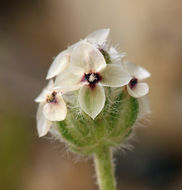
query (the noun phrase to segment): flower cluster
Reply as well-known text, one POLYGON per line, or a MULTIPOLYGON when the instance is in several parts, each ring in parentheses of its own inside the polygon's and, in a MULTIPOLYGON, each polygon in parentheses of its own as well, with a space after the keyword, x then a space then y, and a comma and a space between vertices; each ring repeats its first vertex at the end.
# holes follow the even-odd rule
POLYGON ((78 102, 81 109, 84 112, 94 120, 104 108, 106 98, 105 91, 106 87, 117 88, 123 87, 123 90, 127 90, 128 94, 134 98, 138 98, 142 97, 148 93, 149 89, 148 85, 140 81, 147 78, 151 75, 148 71, 141 67, 131 63, 122 60, 124 53, 120 53, 112 46, 108 46, 108 37, 110 30, 108 29, 101 29, 89 35, 84 39, 74 44, 56 56, 49 69, 46 79, 50 80, 47 87, 42 92, 35 100, 39 105, 37 113, 37 127, 39 136, 45 136, 53 124, 53 122, 65 120, 67 113, 66 101, 63 96, 73 91, 78 94, 78 102))

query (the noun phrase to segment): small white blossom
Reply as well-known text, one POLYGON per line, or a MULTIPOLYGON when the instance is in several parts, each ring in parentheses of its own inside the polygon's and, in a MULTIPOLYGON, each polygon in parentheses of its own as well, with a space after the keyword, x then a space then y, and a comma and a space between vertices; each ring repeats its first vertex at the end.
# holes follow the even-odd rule
POLYGON ((88 35, 85 39, 90 43, 100 50, 101 53, 107 53, 109 55, 111 62, 112 63, 117 64, 121 62, 122 58, 126 56, 126 54, 125 52, 121 53, 118 52, 116 48, 112 46, 110 48, 108 42, 108 38, 110 31, 110 29, 100 29, 88 35))
POLYGON ((128 93, 132 96, 136 98, 142 97, 142 96, 146 95, 149 91, 149 87, 147 83, 141 82, 140 81, 145 79, 149 77, 150 77, 150 73, 148 71, 141 67, 129 62, 125 62, 123 65, 124 69, 132 76, 132 78, 127 86, 128 93))
POLYGON ((58 87, 67 91, 71 91, 73 90, 80 89, 79 94, 79 102, 80 106, 88 115, 94 119, 101 111, 103 109, 105 102, 105 95, 103 86, 116 87, 121 87, 127 84, 131 79, 130 75, 126 72, 122 70, 124 69, 118 64, 106 64, 104 57, 98 49, 94 46, 87 42, 83 41, 73 50, 71 58, 71 64, 69 70, 62 75, 59 75, 56 79, 55 83, 56 87, 58 87))
POLYGON ((38 104, 39 103, 38 109, 36 117, 37 121, 37 128, 39 136, 40 137, 46 135, 50 128, 52 124, 52 121, 60 121, 65 119, 67 112, 66 105, 62 97, 61 93, 55 90, 54 89, 54 84, 52 80, 48 83, 48 85, 42 92, 35 100, 38 104))
POLYGON ((90 43, 96 46, 97 47, 102 47, 106 42, 108 38, 110 31, 110 29, 102 29, 98 30, 92 33, 87 36, 86 37, 85 39, 90 43))
POLYGON ((121 53, 119 53, 115 47, 111 46, 109 49, 108 53, 110 57, 112 63, 117 64, 119 63, 120 64, 122 59, 126 56, 126 53, 125 52, 121 53))
MULTIPOLYGON (((75 48, 82 42, 80 41, 71 46, 66 50, 65 50, 57 55, 54 60, 49 69, 47 74, 46 79, 50 79, 65 71, 69 65, 70 63, 70 57, 73 50, 75 48)), ((97 47, 102 47, 105 43, 108 37, 110 30, 111 29, 101 29, 99 30, 94 32, 88 35, 85 39, 85 41, 87 41, 93 45, 94 45, 97 47)))

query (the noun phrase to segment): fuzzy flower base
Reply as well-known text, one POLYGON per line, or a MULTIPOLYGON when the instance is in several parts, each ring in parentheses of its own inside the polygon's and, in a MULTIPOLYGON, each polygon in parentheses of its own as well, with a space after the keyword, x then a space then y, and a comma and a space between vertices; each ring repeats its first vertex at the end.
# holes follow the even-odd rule
POLYGON ((68 113, 66 119, 63 121, 58 122, 58 124, 56 128, 60 133, 62 137, 69 146, 73 151, 81 154, 85 154, 85 155, 94 153, 98 149, 102 146, 115 147, 123 143, 126 138, 130 135, 132 131, 132 127, 135 122, 136 121, 139 107, 138 103, 136 99, 128 95, 126 91, 117 88, 113 89, 106 87, 105 89, 107 98, 103 109, 101 113, 94 120, 84 113, 74 101, 74 97, 76 100, 76 95, 72 95, 68 104, 68 113))

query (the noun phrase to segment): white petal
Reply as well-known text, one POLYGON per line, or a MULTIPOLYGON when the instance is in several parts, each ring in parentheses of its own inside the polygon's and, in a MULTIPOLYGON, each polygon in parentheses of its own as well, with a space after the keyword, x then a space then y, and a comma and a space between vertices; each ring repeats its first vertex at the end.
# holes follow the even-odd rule
POLYGON ((59 88, 63 90, 64 92, 67 91, 71 91, 76 90, 80 88, 80 85, 82 85, 81 81, 84 75, 84 73, 83 69, 82 69, 78 67, 70 67, 70 68, 67 73, 61 74, 56 78, 55 83, 55 88, 59 89, 59 88))
POLYGON ((61 95, 59 94, 56 95, 57 103, 46 103, 44 106, 43 111, 44 115, 48 120, 53 121, 60 121, 65 119, 67 112, 66 104, 65 103, 61 95))
POLYGON ((65 70, 68 67, 69 63, 70 55, 69 51, 64 51, 60 53, 59 53, 54 60, 49 69, 48 72, 46 79, 49 79, 54 77, 65 70))
POLYGON ((36 103, 37 101, 37 103, 45 101, 46 96, 49 92, 50 90, 51 92, 54 86, 54 84, 53 80, 50 80, 48 84, 42 91, 39 95, 35 100, 36 103))
POLYGON ((131 89, 129 86, 130 85, 127 85, 127 89, 129 94, 134 97, 137 98, 141 97, 145 95, 149 92, 149 86, 145 83, 138 83, 136 86, 131 89))
POLYGON ((116 87, 120 87, 128 84, 131 79, 131 77, 127 72, 123 71, 122 67, 120 65, 116 64, 108 64, 107 67, 100 72, 101 78, 102 76, 101 84, 105 86, 116 87))
POLYGON ((80 106, 83 110, 86 113, 93 119, 100 113, 104 106, 105 102, 105 96, 104 89, 101 85, 97 84, 94 88, 90 88, 88 85, 84 85, 80 90, 79 98, 79 102, 80 106))
POLYGON ((134 77, 140 80, 146 79, 146 78, 150 77, 151 74, 145 69, 144 68, 129 62, 125 62, 124 65, 125 68, 128 73, 129 73, 134 77))
POLYGON ((125 57, 126 55, 126 53, 125 52, 121 53, 119 53, 116 49, 116 47, 115 49, 112 45, 109 50, 109 53, 112 63, 116 64, 120 64, 121 63, 121 59, 125 57))
POLYGON ((47 134, 50 128, 51 124, 51 122, 46 119, 43 113, 43 108, 44 104, 39 104, 36 117, 37 121, 37 129, 39 137, 41 137, 47 134))
POLYGON ((102 29, 98 30, 90 34, 85 38, 92 43, 95 43, 101 45, 106 41, 109 35, 110 31, 110 29, 102 29))
POLYGON ((94 72, 99 71, 106 66, 106 63, 104 58, 100 51, 92 45, 88 43, 83 41, 83 42, 74 49, 72 53, 71 60, 71 65, 85 70, 83 71, 87 73, 92 71, 94 72))
POLYGON ((144 96, 140 98, 138 98, 139 108, 139 113, 138 117, 141 118, 147 115, 151 114, 151 111, 149 103, 148 96, 144 96))

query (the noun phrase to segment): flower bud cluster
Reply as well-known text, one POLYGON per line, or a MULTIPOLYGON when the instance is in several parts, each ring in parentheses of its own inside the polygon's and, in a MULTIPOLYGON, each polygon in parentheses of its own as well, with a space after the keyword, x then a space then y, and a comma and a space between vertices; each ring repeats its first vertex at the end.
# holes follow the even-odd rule
POLYGON ((69 143, 73 150, 84 153, 90 153, 101 144, 106 145, 113 146, 122 142, 124 138, 128 136, 131 132, 131 128, 137 118, 139 107, 138 100, 149 92, 149 88, 147 84, 141 81, 149 77, 150 73, 142 67, 123 60, 125 53, 119 53, 116 48, 108 45, 108 41, 109 29, 101 29, 89 35, 84 39, 79 41, 57 55, 50 67, 46 79, 50 81, 47 86, 35 100, 39 104, 37 114, 37 126, 39 137, 46 135, 52 126, 56 126, 56 130, 61 134, 62 138, 69 143))

